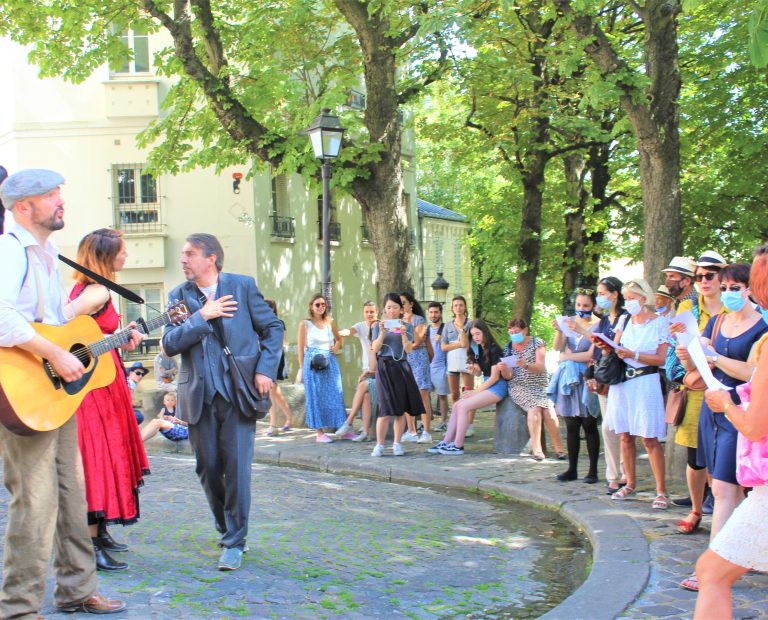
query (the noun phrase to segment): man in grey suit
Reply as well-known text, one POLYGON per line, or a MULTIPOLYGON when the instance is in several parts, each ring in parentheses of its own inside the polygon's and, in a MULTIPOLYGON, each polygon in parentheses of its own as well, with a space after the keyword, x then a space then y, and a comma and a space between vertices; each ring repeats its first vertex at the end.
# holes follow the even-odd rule
POLYGON ((217 530, 221 532, 219 570, 233 570, 239 568, 246 542, 251 496, 251 470, 255 431, 255 418, 245 416, 237 408, 223 350, 212 322, 219 321, 232 354, 236 356, 260 355, 253 381, 261 394, 268 394, 273 384, 282 352, 283 327, 260 293, 253 278, 242 275, 223 273, 223 249, 214 235, 200 233, 188 236, 183 250, 181 262, 187 282, 175 288, 169 295, 170 300, 185 300, 191 315, 185 323, 166 327, 162 343, 167 356, 181 355, 182 363, 178 378, 179 408, 182 418, 189 423, 189 438, 197 460, 196 470, 214 516, 217 530))

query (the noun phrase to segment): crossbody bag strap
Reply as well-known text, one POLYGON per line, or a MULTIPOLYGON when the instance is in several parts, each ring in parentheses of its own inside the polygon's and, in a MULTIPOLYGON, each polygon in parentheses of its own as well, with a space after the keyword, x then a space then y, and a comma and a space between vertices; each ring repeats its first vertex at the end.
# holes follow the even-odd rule
MULTIPOLYGON (((227 343, 226 337, 220 317, 209 321, 212 327, 214 335, 219 342, 226 357, 232 355, 227 343)), ((196 291, 198 296, 198 300, 201 305, 205 304, 208 298, 199 287, 196 287, 196 291)))
POLYGON ((725 313, 720 313, 717 318, 713 327, 711 342, 713 348, 714 348, 716 339, 719 333, 722 322, 725 317, 725 313))

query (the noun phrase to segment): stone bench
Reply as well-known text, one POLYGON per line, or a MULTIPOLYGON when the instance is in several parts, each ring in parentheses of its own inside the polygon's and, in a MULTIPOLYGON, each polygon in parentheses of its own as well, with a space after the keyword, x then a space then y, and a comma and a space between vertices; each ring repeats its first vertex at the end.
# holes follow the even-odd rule
POLYGON ((530 438, 527 426, 526 412, 514 403, 511 398, 506 397, 496 405, 495 429, 495 452, 502 454, 520 454, 524 449, 530 438))

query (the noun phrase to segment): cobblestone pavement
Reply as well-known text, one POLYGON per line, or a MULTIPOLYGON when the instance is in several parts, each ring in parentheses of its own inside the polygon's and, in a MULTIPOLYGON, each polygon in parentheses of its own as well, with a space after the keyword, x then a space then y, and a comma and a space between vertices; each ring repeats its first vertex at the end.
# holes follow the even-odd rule
MULTIPOLYGON (((190 457, 151 456, 152 475, 141 493, 142 518, 136 526, 110 528, 115 536, 130 543, 131 553, 114 554, 131 565, 127 571, 99 574, 101 591, 128 600, 130 618, 387 618, 398 617, 421 618, 465 617, 486 618, 534 618, 555 606, 584 580, 592 551, 581 532, 551 512, 480 496, 302 470, 254 464, 250 548, 241 569, 228 574, 215 570, 219 551, 211 518, 190 457), (555 584, 549 583, 553 574, 561 575, 555 584)), ((49 594, 46 618, 69 617, 52 611, 49 594)))

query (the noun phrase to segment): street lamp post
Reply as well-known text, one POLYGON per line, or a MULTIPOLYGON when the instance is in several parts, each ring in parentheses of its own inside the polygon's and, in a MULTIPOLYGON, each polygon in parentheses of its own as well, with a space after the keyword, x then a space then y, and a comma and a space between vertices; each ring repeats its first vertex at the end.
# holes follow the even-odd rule
POLYGON ((431 287, 433 291, 434 300, 441 304, 445 303, 447 296, 447 292, 450 286, 443 276, 443 272, 441 271, 437 273, 437 278, 432 282, 431 287))
POLYGON ((330 267, 330 210, 331 198, 330 194, 331 162, 339 155, 344 131, 337 116, 331 114, 330 109, 324 108, 307 130, 311 142, 315 157, 322 161, 322 229, 323 253, 322 293, 327 303, 330 312, 332 304, 332 297, 330 267))

